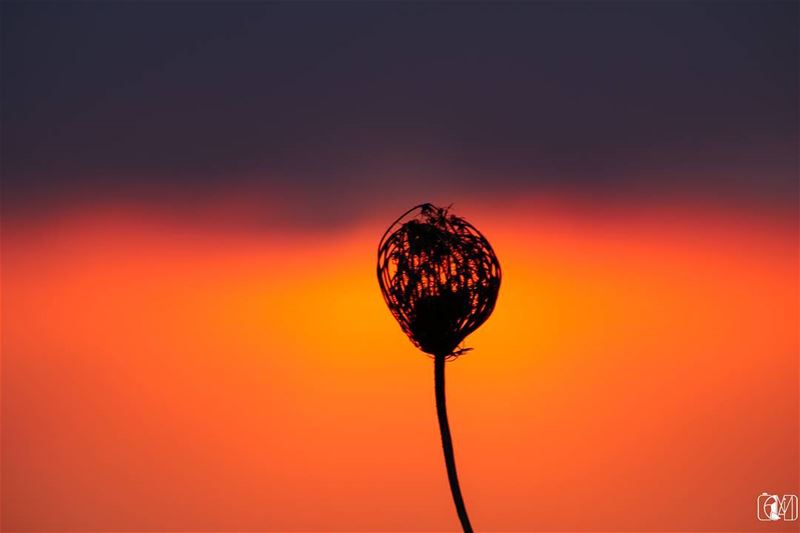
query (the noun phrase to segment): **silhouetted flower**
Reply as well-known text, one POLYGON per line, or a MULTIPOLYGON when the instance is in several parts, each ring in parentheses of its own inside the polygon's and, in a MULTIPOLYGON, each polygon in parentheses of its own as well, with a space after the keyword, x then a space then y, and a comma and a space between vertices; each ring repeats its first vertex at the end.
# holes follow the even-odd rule
POLYGON ((403 330, 419 349, 434 356, 434 375, 436 406, 447 474, 457 514, 465 533, 473 532, 458 480, 453 446, 446 409, 445 380, 445 361, 467 350, 457 348, 465 337, 480 326, 493 311, 497 298, 501 277, 500 265, 489 243, 477 229, 463 219, 448 213, 448 209, 426 203, 412 208, 395 221, 384 234, 379 244, 377 274, 384 299, 403 330))
POLYGON ((428 203, 412 208, 391 225, 381 240, 378 252, 378 278, 384 299, 403 330, 419 349, 435 356, 455 356, 467 350, 457 349, 462 340, 481 325, 493 311, 497 298, 501 277, 500 265, 491 246, 481 233, 465 220, 449 213, 447 208, 440 208, 428 203))

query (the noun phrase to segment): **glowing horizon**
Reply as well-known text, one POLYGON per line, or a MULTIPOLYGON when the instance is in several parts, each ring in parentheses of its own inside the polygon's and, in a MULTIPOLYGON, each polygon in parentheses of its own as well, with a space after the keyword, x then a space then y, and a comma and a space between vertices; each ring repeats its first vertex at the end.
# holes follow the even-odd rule
MULTIPOLYGON (((433 401, 433 365, 410 344, 384 306, 373 271, 377 241, 395 213, 387 213, 385 224, 367 220, 338 232, 295 232, 283 240, 270 233, 210 231, 204 226, 102 211, 4 231, 3 268, 3 521, 9 529, 207 529, 211 523, 228 530, 449 530, 456 524, 441 460, 433 401)), ((494 315, 465 342, 475 350, 448 364, 448 399, 461 481, 474 526, 483 530, 646 529, 655 521, 667 529, 738 529, 753 522, 754 497, 763 490, 790 491, 798 484, 797 289, 796 227, 735 212, 710 214, 693 208, 619 211, 606 215, 559 209, 484 209, 458 204, 455 208, 492 240, 505 277, 494 315), (619 515, 622 494, 634 512, 619 515)))

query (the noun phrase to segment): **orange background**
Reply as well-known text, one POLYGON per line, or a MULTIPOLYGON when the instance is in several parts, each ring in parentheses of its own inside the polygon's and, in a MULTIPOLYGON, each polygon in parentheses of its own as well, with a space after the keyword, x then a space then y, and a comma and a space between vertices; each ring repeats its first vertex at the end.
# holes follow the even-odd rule
MULTIPOLYGON (((407 206, 394 205, 384 213, 332 231, 261 232, 173 220, 130 209, 97 209, 32 223, 4 225, 2 304, 2 525, 5 530, 435 531, 457 529, 442 458, 434 406, 432 361, 413 348, 384 306, 373 270, 378 239, 389 222, 407 206)), ((601 209, 532 199, 496 207, 461 202, 453 208, 487 235, 501 260, 504 278, 495 315, 466 341, 474 350, 447 366, 448 403, 461 482, 474 526, 483 531, 790 531, 796 524, 758 522, 754 516, 758 493, 798 493, 798 270, 795 219, 686 205, 601 209)))

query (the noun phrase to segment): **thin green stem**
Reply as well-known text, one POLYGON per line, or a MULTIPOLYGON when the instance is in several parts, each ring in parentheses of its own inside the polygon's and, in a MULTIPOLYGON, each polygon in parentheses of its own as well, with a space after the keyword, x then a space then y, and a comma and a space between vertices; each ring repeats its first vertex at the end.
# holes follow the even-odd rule
POLYGON ((436 406, 446 467, 450 486, 457 513, 464 533, 472 533, 473 530, 469 520, 461 492, 456 469, 453 447, 447 415, 445 393, 445 356, 438 356, 434 357, 435 375, 435 384, 436 406))

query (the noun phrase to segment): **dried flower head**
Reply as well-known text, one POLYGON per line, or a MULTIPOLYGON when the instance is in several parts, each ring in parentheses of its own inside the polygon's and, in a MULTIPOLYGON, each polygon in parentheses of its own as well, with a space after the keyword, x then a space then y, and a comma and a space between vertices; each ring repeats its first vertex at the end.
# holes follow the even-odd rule
POLYGON ((483 235, 464 219, 448 213, 448 209, 428 204, 422 204, 408 211, 390 226, 379 243, 377 273, 384 299, 403 330, 414 344, 422 351, 435 356, 452 357, 462 354, 467 349, 456 349, 465 337, 484 323, 494 309, 501 280, 500 266, 492 247, 483 235))

